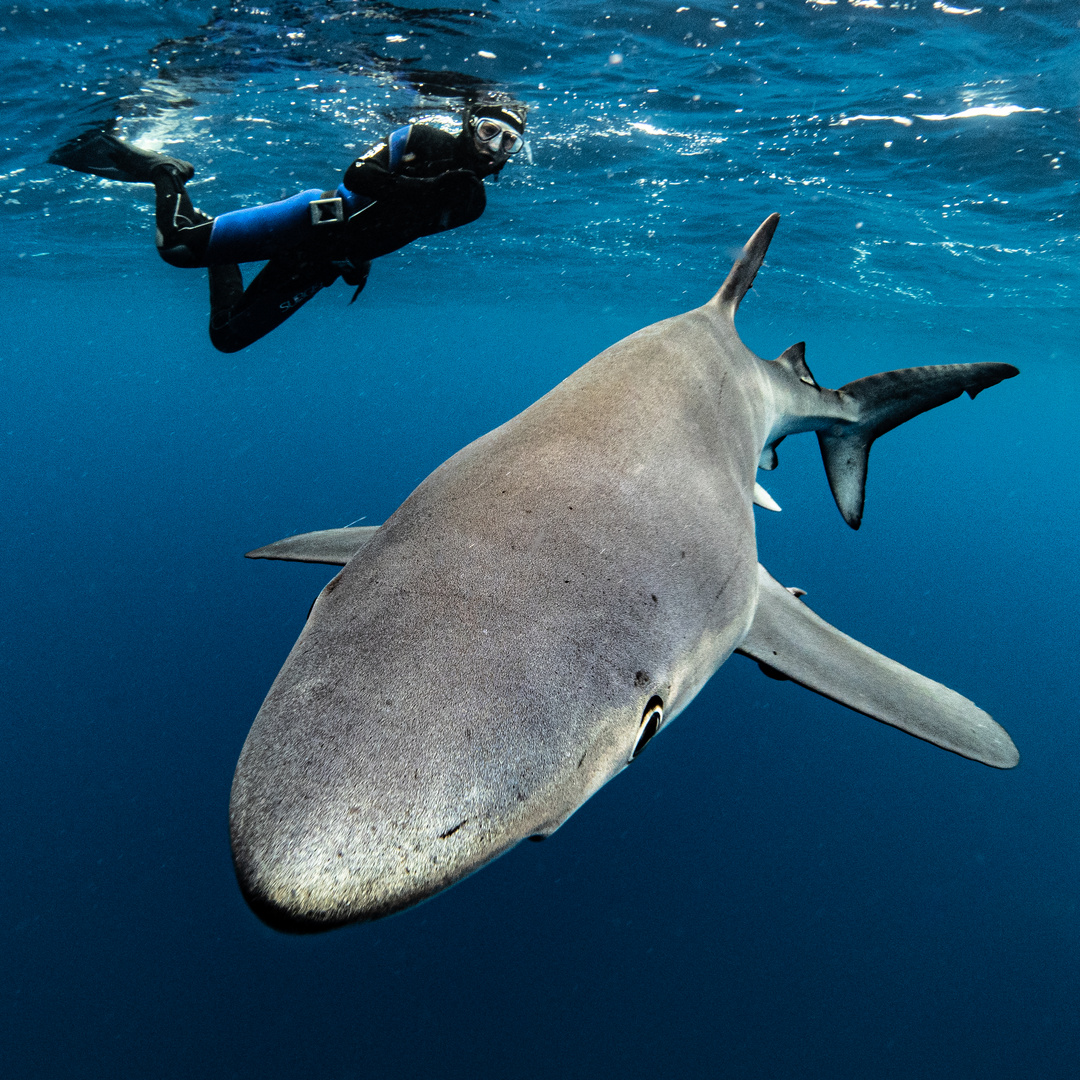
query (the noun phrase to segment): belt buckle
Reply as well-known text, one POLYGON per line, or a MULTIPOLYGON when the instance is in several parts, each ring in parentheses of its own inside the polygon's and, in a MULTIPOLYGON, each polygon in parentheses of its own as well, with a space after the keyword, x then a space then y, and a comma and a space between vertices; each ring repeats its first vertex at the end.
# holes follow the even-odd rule
POLYGON ((312 227, 319 227, 330 226, 344 222, 345 218, 343 204, 343 200, 339 197, 333 197, 314 200, 309 203, 312 227))

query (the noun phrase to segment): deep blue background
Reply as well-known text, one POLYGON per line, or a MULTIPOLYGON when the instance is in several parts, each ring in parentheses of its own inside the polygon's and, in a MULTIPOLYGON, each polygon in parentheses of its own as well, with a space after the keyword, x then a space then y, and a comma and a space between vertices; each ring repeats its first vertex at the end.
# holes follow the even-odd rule
MULTIPOLYGON (((851 534, 832 507, 813 439, 789 440, 768 485, 785 512, 761 517, 761 557, 784 582, 805 586, 817 611, 873 645, 974 697, 1007 725, 1025 756, 1016 772, 996 773, 861 718, 734 658, 663 738, 545 845, 525 845, 433 902, 379 924, 296 941, 266 930, 247 912, 232 879, 225 828, 229 780, 245 732, 328 569, 243 561, 243 550, 300 529, 381 520, 426 472, 460 444, 520 407, 629 326, 628 315, 516 305, 530 332, 493 339, 484 307, 401 307, 386 272, 361 310, 328 293, 256 351, 221 358, 206 344, 186 277, 150 263, 129 285, 156 312, 151 325, 107 284, 7 280, 12 316, 3 358, 12 390, 2 407, 8 516, 3 644, 5 703, 4 1029, 13 1075, 178 1076, 560 1075, 961 1076, 1069 1075, 1078 1043, 1074 584, 1077 450, 1067 436, 1078 398, 1072 371, 1044 320, 969 318, 971 332, 881 317, 801 326, 818 379, 836 385, 881 360, 1017 359, 1024 377, 916 420, 874 447, 866 525, 851 534)), ((750 344, 773 356, 798 332, 770 300, 766 268, 739 321, 750 344)))
POLYGON ((0 334, 0 836, 0 1074, 35 1078, 691 1077, 1007 1080, 1074 1076, 1080 1055, 1077 546, 1076 194, 1075 19, 1068 5, 1030 2, 967 17, 912 3, 901 11, 785 4, 725 6, 726 37, 708 28, 720 9, 690 8, 697 44, 660 4, 626 3, 608 27, 595 4, 482 5, 483 21, 340 2, 324 39, 301 5, 230 6, 216 23, 198 2, 74 2, 0 19, 0 59, 13 79, 0 188, 3 318, 0 334), (229 781, 245 734, 330 568, 244 561, 243 552, 295 532, 384 520, 430 469, 625 334, 709 299, 751 229, 773 209, 784 216, 767 263, 738 316, 744 341, 766 358, 805 338, 810 368, 829 387, 885 368, 974 360, 1016 362, 1022 377, 916 419, 874 445, 863 529, 850 532, 832 504, 814 438, 786 440, 778 472, 760 476, 784 512, 758 514, 761 561, 839 628, 976 700, 1013 734, 1023 762, 1006 774, 960 759, 732 660, 645 755, 542 845, 524 845, 428 904, 379 923, 301 940, 274 934, 248 912, 232 877, 226 824, 229 781), (253 349, 222 357, 206 341, 204 274, 169 269, 152 254, 147 191, 62 173, 43 163, 49 149, 103 113, 125 117, 120 129, 198 160, 198 198, 213 212, 306 186, 427 102, 388 80, 394 31, 469 72, 481 47, 499 54, 497 78, 534 102, 535 166, 513 165, 477 225, 381 260, 360 303, 338 285, 253 349), (954 121, 840 121, 850 115, 945 113, 1004 102, 1046 111, 954 121), (341 41, 379 64, 341 67, 341 41), (304 65, 288 53, 304 28, 304 65))

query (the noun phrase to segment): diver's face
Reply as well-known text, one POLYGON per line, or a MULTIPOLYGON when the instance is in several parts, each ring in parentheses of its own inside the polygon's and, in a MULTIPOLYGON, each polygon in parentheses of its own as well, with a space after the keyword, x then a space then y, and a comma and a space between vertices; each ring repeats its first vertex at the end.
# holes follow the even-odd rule
POLYGON ((489 118, 477 118, 472 121, 472 136, 475 149, 478 155, 485 164, 491 167, 500 167, 508 161, 511 156, 522 148, 523 142, 522 136, 510 126, 500 121, 489 118))
POLYGON ((473 141, 476 152, 485 165, 492 166, 498 166, 504 164, 508 161, 510 155, 501 149, 493 150, 491 146, 483 141, 474 134, 473 141))

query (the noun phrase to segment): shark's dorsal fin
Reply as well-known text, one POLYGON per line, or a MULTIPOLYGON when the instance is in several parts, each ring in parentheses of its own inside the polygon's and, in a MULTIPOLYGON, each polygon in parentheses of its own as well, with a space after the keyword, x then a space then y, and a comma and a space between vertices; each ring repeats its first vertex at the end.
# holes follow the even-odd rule
POLYGON ((768 217, 749 239, 722 286, 709 303, 725 312, 733 319, 741 301, 752 285, 755 277, 761 266, 780 218, 778 214, 774 213, 768 217))
POLYGON ((361 550, 367 545, 378 530, 379 526, 363 526, 332 529, 292 536, 246 553, 245 558, 292 561, 344 566, 361 550))
POLYGON ((961 695, 885 657, 829 625, 758 565, 758 602, 750 631, 736 650, 756 661, 771 678, 787 678, 842 705, 962 756, 1003 770, 1016 766, 1020 757, 1009 735, 988 714, 961 695))

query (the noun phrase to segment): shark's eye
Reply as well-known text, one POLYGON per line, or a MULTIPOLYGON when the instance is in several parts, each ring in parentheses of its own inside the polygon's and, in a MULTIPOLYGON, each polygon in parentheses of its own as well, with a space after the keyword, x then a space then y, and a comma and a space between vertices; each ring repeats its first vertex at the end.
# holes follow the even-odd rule
POLYGON ((653 696, 644 709, 638 733, 631 756, 631 760, 639 756, 647 744, 656 733, 661 725, 663 718, 663 700, 658 696, 653 696))

